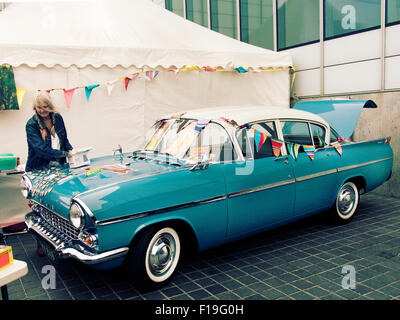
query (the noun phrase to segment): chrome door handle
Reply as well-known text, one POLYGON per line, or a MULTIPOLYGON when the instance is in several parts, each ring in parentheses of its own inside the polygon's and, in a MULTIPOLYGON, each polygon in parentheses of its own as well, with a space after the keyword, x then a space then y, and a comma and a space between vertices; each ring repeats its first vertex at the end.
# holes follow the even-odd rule
POLYGON ((273 160, 276 161, 285 160, 286 165, 288 162, 288 156, 280 156, 278 157, 277 157, 273 160))

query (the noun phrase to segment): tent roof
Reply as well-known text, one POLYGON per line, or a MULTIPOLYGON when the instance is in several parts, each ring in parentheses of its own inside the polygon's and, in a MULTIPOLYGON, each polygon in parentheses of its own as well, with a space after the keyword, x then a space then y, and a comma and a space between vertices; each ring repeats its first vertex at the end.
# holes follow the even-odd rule
POLYGON ((149 1, 143 0, 121 0, 107 1, 99 1, 20 3, 12 3, 0 13, 0 30, 4 30, 0 39, 0 64, 8 64, 14 66, 24 64, 34 67, 41 64, 50 67, 55 65, 84 67, 88 65, 99 67, 103 65, 144 68, 171 67, 181 68, 187 66, 234 68, 240 66, 244 68, 273 68, 288 67, 293 64, 289 53, 279 53, 247 44, 213 31, 191 22, 149 1))

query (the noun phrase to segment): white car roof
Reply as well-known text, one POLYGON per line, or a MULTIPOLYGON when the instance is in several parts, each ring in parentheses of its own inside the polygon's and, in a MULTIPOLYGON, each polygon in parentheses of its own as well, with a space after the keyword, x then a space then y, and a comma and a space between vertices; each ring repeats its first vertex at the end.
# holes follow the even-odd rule
POLYGON ((329 128, 329 124, 318 115, 308 112, 290 108, 266 106, 229 106, 225 107, 214 107, 190 110, 183 114, 181 118, 198 119, 203 119, 218 120, 221 116, 227 119, 236 121, 240 125, 262 120, 277 119, 283 119, 306 120, 315 121, 323 124, 329 128))

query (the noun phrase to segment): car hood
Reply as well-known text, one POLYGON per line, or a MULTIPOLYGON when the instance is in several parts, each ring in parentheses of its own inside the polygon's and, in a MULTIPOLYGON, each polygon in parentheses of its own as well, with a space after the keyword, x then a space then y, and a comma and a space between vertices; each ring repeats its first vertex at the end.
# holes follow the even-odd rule
POLYGON ((144 159, 135 159, 129 158, 125 155, 123 159, 115 159, 113 156, 93 159, 91 161, 90 166, 72 169, 66 167, 62 168, 53 168, 45 170, 27 173, 25 174, 30 180, 32 184, 31 199, 62 216, 68 218, 70 203, 72 198, 81 194, 90 192, 97 189, 109 187, 113 185, 175 171, 183 169, 181 165, 167 163, 161 159, 156 157, 144 159))
POLYGON ((328 122, 330 126, 336 130, 341 137, 346 138, 350 137, 353 133, 357 123, 358 119, 363 108, 377 108, 377 105, 371 100, 323 100, 317 101, 304 101, 296 103, 293 107, 295 109, 307 111, 318 115, 328 122))

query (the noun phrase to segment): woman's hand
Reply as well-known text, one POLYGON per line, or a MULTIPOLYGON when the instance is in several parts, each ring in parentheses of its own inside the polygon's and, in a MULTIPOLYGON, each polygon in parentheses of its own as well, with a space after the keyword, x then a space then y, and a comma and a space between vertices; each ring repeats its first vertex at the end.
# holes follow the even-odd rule
POLYGON ((73 157, 75 155, 75 151, 74 153, 72 150, 68 152, 68 157, 73 157))

